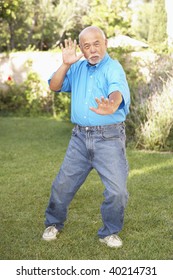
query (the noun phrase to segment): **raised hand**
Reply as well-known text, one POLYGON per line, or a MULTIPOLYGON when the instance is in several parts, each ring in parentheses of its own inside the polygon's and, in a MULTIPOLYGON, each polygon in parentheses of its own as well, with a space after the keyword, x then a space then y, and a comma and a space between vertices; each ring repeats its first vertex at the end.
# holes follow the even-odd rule
POLYGON ((81 58, 82 58, 83 54, 81 53, 77 55, 76 53, 77 45, 76 40, 72 41, 71 38, 64 40, 64 45, 65 45, 63 48, 63 44, 60 45, 62 52, 63 63, 67 65, 70 65, 76 62, 81 58))
POLYGON ((98 98, 95 98, 95 100, 98 105, 98 107, 97 108, 91 107, 90 106, 90 110, 91 110, 96 113, 102 115, 106 115, 113 114, 118 108, 119 104, 113 100, 110 100, 106 98, 106 99, 103 97, 102 96, 100 101, 98 98))

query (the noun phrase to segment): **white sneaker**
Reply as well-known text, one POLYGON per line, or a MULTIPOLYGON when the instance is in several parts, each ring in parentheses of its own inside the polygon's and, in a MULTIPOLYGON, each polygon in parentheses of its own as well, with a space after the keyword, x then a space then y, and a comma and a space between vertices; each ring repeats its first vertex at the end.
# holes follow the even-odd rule
POLYGON ((122 239, 121 241, 120 237, 115 234, 111 235, 110 235, 102 239, 100 237, 99 241, 103 243, 107 244, 107 246, 117 248, 122 246, 123 244, 122 239))
POLYGON ((57 236, 58 231, 55 226, 51 226, 47 227, 44 231, 43 236, 42 234, 42 239, 48 241, 55 240, 56 238, 56 234, 57 236))

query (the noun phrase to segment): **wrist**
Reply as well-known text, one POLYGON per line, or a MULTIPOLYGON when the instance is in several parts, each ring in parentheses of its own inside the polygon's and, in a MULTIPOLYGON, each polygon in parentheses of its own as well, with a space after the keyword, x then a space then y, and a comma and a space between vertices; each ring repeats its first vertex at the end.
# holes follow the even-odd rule
POLYGON ((120 92, 118 91, 114 92, 112 92, 109 96, 109 100, 112 104, 112 101, 115 105, 116 106, 117 105, 118 106, 122 103, 123 99, 123 98, 120 92))
POLYGON ((65 63, 63 61, 62 66, 65 70, 68 70, 70 68, 71 64, 65 63))

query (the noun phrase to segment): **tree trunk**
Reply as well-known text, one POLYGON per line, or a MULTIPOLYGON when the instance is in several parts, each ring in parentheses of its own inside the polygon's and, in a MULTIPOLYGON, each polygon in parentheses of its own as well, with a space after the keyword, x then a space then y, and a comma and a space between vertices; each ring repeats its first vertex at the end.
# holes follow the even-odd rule
POLYGON ((15 48, 14 35, 14 27, 12 22, 8 22, 9 26, 10 36, 10 50, 13 50, 15 48))

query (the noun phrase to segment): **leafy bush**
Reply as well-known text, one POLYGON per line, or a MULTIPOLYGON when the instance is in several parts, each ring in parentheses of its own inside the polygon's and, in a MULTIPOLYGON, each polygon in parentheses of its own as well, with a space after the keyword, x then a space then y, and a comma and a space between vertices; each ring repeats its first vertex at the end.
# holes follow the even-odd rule
POLYGON ((21 116, 21 115, 25 116, 47 114, 52 114, 52 95, 49 90, 47 84, 42 81, 37 73, 31 71, 28 75, 26 80, 21 84, 17 84, 11 79, 7 81, 5 90, 1 90, 0 95, 0 109, 1 115, 16 115, 21 116))
POLYGON ((71 108, 71 94, 62 92, 57 94, 55 93, 51 93, 54 94, 54 115, 59 117, 60 119, 65 120, 70 120, 71 108))
POLYGON ((8 77, 8 81, 4 84, 5 88, 0 90, 0 115, 7 116, 7 115, 24 116, 49 115, 57 116, 61 119, 66 120, 70 120, 70 95, 65 93, 56 94, 49 89, 48 84, 41 79, 39 75, 31 70, 32 65, 32 61, 26 61, 29 65, 29 69, 27 79, 23 83, 19 84, 15 83, 11 77, 8 77))
MULTIPOLYGON (((149 149, 161 149, 167 145, 166 141, 167 141, 172 124, 170 120, 172 114, 169 100, 164 106, 165 114, 163 117, 162 107, 163 97, 168 98, 172 91, 171 87, 172 83, 171 75, 173 78, 173 58, 169 55, 154 55, 152 59, 148 59, 144 52, 137 56, 133 56, 130 49, 124 50, 119 48, 117 49, 112 49, 110 53, 112 57, 117 58, 123 66, 126 73, 131 95, 131 100, 130 113, 127 118, 126 127, 128 142, 131 140, 137 142, 137 147, 141 147, 149 149), (153 105, 157 102, 157 109, 153 105), (148 134, 148 141, 147 138, 147 132, 148 134), (159 123, 157 126, 157 120, 159 123), (155 131, 157 127, 158 131, 155 131), (164 129, 161 128, 162 125, 164 129)), ((169 138, 169 144, 171 144, 170 137, 169 138)))
POLYGON ((22 87, 10 81, 11 82, 7 82, 6 87, 7 85, 7 89, 4 89, 6 90, 1 89, 0 94, 0 114, 3 115, 10 115, 15 113, 18 115, 23 114, 23 111, 27 103, 25 96, 24 91, 22 87))
POLYGON ((172 112, 173 106, 173 90, 172 92, 173 84, 173 78, 170 78, 164 85, 161 92, 156 91, 149 99, 147 105, 147 116, 146 114, 147 120, 141 126, 137 133, 138 133, 138 146, 142 147, 146 149, 158 150, 162 149, 166 147, 166 141, 170 133, 171 129, 173 125, 173 116, 172 112))

